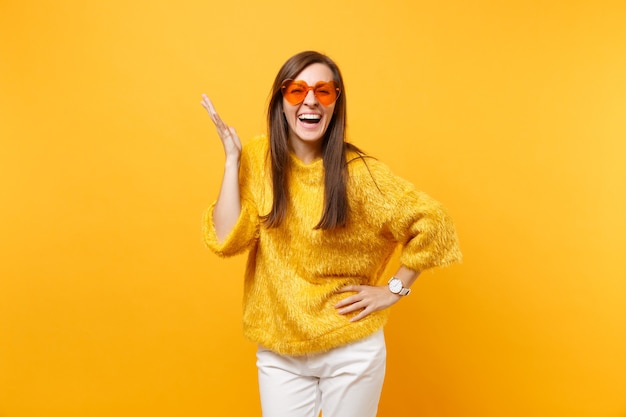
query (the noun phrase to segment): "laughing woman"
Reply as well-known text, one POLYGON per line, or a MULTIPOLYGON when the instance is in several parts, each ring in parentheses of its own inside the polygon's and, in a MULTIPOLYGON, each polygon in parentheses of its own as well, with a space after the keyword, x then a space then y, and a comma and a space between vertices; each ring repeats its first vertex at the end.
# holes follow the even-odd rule
POLYGON ((252 141, 243 148, 235 129, 222 122, 210 100, 203 95, 202 103, 216 127, 225 152, 225 168, 220 192, 216 202, 209 208, 204 222, 206 243, 212 251, 223 257, 249 252, 245 275, 243 309, 243 325, 245 336, 258 345, 257 362, 261 403, 264 417, 317 417, 321 409, 325 417, 372 417, 376 415, 385 372, 386 348, 382 329, 388 317, 389 307, 410 293, 410 288, 422 270, 459 261, 461 256, 453 223, 442 205, 391 172, 389 168, 345 140, 346 116, 346 93, 339 68, 330 58, 317 52, 307 51, 291 57, 280 69, 273 84, 268 112, 268 134, 252 141), (399 244, 402 248, 398 271, 389 279, 381 276, 394 250, 399 244))

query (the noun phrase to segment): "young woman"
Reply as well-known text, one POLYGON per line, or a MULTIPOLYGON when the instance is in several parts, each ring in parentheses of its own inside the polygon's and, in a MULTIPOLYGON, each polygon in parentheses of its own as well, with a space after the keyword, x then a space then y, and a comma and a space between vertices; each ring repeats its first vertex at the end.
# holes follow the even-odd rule
POLYGON ((268 112, 268 135, 257 138, 243 147, 235 130, 222 121, 210 100, 204 94, 202 102, 216 127, 226 155, 224 174, 218 200, 209 208, 204 223, 206 245, 221 257, 249 252, 244 284, 243 325, 245 336, 258 344, 257 361, 263 417, 317 417, 321 408, 325 417, 367 417, 376 415, 385 371, 386 349, 382 329, 388 317, 388 308, 410 293, 411 286, 422 270, 459 261, 461 256, 453 223, 442 205, 392 173, 385 165, 345 141, 346 115, 346 96, 339 67, 328 57, 312 50, 294 55, 282 66, 273 84, 268 112), (399 268, 393 277, 380 277, 397 245, 402 247, 399 268))

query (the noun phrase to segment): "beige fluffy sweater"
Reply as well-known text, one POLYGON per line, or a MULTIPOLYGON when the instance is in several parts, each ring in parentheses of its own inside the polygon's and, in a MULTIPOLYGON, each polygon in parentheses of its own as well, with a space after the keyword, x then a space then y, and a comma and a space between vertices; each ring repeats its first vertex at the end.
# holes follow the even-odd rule
POLYGON ((307 165, 292 155, 289 183, 290 201, 285 219, 279 228, 266 228, 259 218, 271 210, 272 198, 267 137, 260 137, 245 145, 242 152, 240 171, 242 212, 234 228, 223 242, 218 242, 212 220, 213 204, 207 211, 204 221, 204 234, 207 245, 217 254, 226 257, 249 251, 244 285, 243 316, 244 335, 252 341, 281 354, 298 355, 323 351, 366 337, 381 328, 387 320, 388 310, 378 311, 357 322, 351 323, 348 316, 339 315, 333 305, 349 295, 336 291, 349 284, 384 285, 388 277, 381 277, 385 267, 397 246, 401 244, 400 262, 409 268, 418 271, 459 261, 461 257, 456 233, 451 219, 441 204, 395 175, 382 163, 372 158, 362 159, 350 154, 348 192, 350 208, 348 226, 330 231, 314 230, 322 214, 324 196, 323 161, 319 159, 307 165))

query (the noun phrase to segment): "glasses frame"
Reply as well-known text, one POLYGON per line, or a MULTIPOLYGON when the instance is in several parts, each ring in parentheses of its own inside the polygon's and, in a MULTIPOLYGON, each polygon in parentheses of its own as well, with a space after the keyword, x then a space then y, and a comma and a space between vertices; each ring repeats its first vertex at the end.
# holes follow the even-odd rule
POLYGON ((328 81, 319 81, 313 86, 309 86, 306 82, 302 80, 286 79, 281 86, 281 92, 284 98, 292 105, 297 105, 302 103, 307 98, 308 92, 312 90, 316 98, 321 104, 325 106, 329 106, 333 104, 339 97, 341 93, 341 89, 334 80, 328 81), (306 90, 301 100, 296 102, 293 102, 286 97, 285 92, 288 87, 293 83, 297 83, 302 85, 302 87, 306 90), (323 86, 327 86, 331 85, 333 90, 336 92, 336 96, 331 102, 325 103, 325 98, 321 98, 318 94, 316 90, 323 86))

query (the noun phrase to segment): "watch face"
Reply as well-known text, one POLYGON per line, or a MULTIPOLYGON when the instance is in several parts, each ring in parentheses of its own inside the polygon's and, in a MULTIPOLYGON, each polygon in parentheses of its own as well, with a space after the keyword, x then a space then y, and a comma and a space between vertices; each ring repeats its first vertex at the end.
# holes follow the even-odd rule
POLYGON ((398 279, 392 279, 389 283, 389 285, 390 291, 396 294, 400 292, 402 288, 402 282, 398 279))

